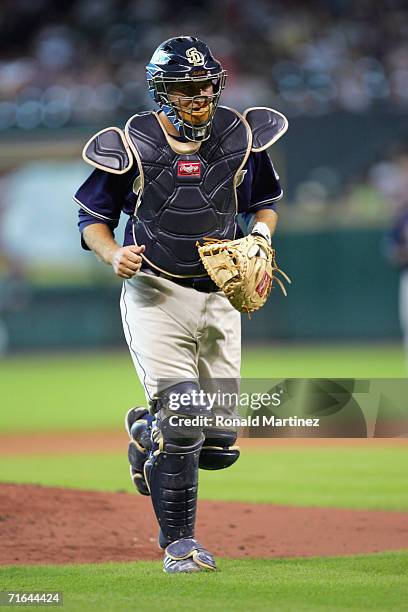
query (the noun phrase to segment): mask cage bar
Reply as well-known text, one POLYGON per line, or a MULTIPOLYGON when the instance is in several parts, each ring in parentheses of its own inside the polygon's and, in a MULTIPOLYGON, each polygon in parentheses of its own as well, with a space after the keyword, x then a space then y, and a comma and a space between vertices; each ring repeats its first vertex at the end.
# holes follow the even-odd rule
POLYGON ((178 130, 182 129, 182 135, 188 140, 197 142, 207 140, 210 136, 215 111, 219 101, 220 96, 225 86, 227 75, 226 71, 222 71, 214 75, 208 75, 205 77, 166 77, 159 75, 148 80, 148 85, 155 90, 157 97, 157 102, 170 108, 175 118, 173 122, 178 130), (212 106, 208 120, 201 125, 193 125, 192 121, 188 121, 179 116, 178 107, 174 102, 171 102, 169 96, 172 95, 168 90, 168 85, 180 82, 204 82, 217 80, 217 91, 210 96, 205 96, 199 95, 191 97, 183 96, 177 96, 178 100, 182 99, 191 101, 190 110, 183 108, 183 112, 190 115, 191 120, 193 113, 193 104, 196 99, 208 99, 212 106))

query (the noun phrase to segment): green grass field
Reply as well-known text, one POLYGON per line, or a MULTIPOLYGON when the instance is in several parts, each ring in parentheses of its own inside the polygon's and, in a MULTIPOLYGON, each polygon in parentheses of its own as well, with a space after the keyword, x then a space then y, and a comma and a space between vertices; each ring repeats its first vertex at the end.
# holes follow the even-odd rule
MULTIPOLYGON (((63 590, 65 610, 127 610, 144 609, 167 612, 191 610, 201 607, 219 611, 319 610, 323 611, 408 610, 408 551, 365 556, 300 559, 237 560, 219 559, 219 573, 188 576, 169 576, 161 572, 161 563, 149 562, 64 566, 0 567, 0 590, 63 590)), ((269 449, 248 450, 230 470, 201 474, 201 498, 276 503, 303 506, 324 506, 408 511, 408 491, 406 485, 408 469, 408 450, 404 447, 280 447, 269 449)), ((124 411, 130 405, 144 401, 128 355, 124 354, 14 357, 0 364, 1 432, 30 432, 121 428, 124 411)), ((403 352, 399 347, 276 347, 245 351, 242 375, 248 377, 406 377, 403 352)), ((0 480, 103 490, 133 490, 129 479, 125 454, 111 453, 47 456, 25 456, 23 447, 18 457, 0 457, 0 480)))
MULTIPOLYGON (((11 358, 0 363, 0 396, 4 406, 0 413, 0 432, 29 432, 36 431, 109 429, 122 427, 123 412, 132 405, 145 403, 144 393, 135 375, 129 354, 119 353, 69 355, 64 357, 44 355, 11 358)), ((243 353, 242 377, 255 378, 310 377, 395 378, 406 376, 403 350, 400 346, 336 347, 287 347, 278 345, 272 348, 246 349, 243 353)))
MULTIPOLYGON (((341 448, 280 448, 268 450, 248 450, 243 452, 239 462, 228 470, 216 472, 200 471, 200 498, 303 506, 318 506, 399 510, 408 510, 408 491, 406 484, 408 469, 408 447, 360 448, 351 447, 341 448)), ((133 492, 134 488, 129 479, 126 454, 126 439, 124 438, 124 453, 107 453, 71 455, 29 457, 5 457, 1 459, 0 480, 14 482, 29 482, 54 486, 111 491, 123 490, 133 492)))
POLYGON ((220 572, 209 574, 169 576, 160 571, 158 563, 148 562, 91 565, 34 567, 29 570, 20 567, 0 569, 1 589, 35 589, 62 590, 64 599, 63 610, 105 610, 109 611, 140 610, 179 612, 201 608, 223 612, 230 611, 245 612, 279 611, 318 610, 327 612, 345 610, 355 611, 374 610, 402 611, 407 609, 408 591, 408 555, 401 552, 341 558, 268 560, 220 560, 220 572))

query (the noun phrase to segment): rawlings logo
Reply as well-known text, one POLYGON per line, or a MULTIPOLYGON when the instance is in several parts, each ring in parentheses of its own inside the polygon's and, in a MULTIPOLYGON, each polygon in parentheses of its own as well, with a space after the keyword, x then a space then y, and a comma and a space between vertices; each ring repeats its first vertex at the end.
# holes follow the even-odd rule
POLYGON ((200 177, 201 171, 201 165, 200 161, 196 161, 192 162, 188 161, 178 161, 178 171, 177 173, 179 177, 184 176, 200 177))
POLYGON ((256 291, 260 297, 263 297, 265 293, 269 288, 270 284, 272 280, 272 277, 265 271, 263 276, 261 280, 256 288, 256 291))
POLYGON ((194 65, 195 66, 199 66, 204 65, 204 55, 200 52, 194 47, 190 48, 186 51, 186 56, 188 60, 188 62, 194 65))

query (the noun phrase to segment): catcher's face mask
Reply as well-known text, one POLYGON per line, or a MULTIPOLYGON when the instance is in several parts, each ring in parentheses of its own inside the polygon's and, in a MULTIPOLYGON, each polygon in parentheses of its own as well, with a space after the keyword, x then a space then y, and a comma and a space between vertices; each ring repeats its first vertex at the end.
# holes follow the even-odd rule
POLYGON ((171 108, 178 120, 180 133, 187 139, 193 141, 201 141, 209 138, 211 131, 212 123, 221 92, 225 85, 225 74, 221 74, 215 78, 207 79, 201 79, 191 78, 187 80, 171 80, 163 79, 161 83, 162 91, 162 97, 171 108))
POLYGON ((169 87, 169 99, 181 120, 186 122, 193 126, 205 126, 213 114, 212 109, 214 96, 214 86, 211 80, 195 82, 180 82, 169 87))

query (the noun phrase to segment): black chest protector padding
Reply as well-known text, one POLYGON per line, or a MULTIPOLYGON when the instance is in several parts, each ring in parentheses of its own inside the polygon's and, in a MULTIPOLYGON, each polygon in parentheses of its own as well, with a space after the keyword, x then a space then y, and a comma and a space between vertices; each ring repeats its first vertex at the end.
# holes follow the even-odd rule
POLYGON ((266 149, 279 139, 286 131, 288 127, 288 122, 285 116, 275 110, 267 108, 255 108, 245 111, 244 116, 251 128, 253 139, 252 150, 258 152, 266 149))
POLYGON ((178 154, 172 150, 155 115, 151 113, 137 115, 129 122, 126 132, 126 137, 139 154, 144 176, 144 186, 140 204, 136 212, 134 223, 136 244, 145 244, 146 248, 144 255, 148 262, 157 269, 176 276, 206 276, 195 243, 208 236, 220 239, 233 239, 235 234, 236 199, 234 177, 247 158, 250 136, 246 125, 238 114, 227 108, 219 107, 214 120, 211 137, 203 143, 196 154, 178 154))
POLYGON ((133 163, 131 152, 126 144, 123 132, 117 128, 107 128, 94 136, 85 146, 83 152, 83 156, 84 160, 96 167, 118 174, 122 174, 128 171, 131 167, 133 163))

